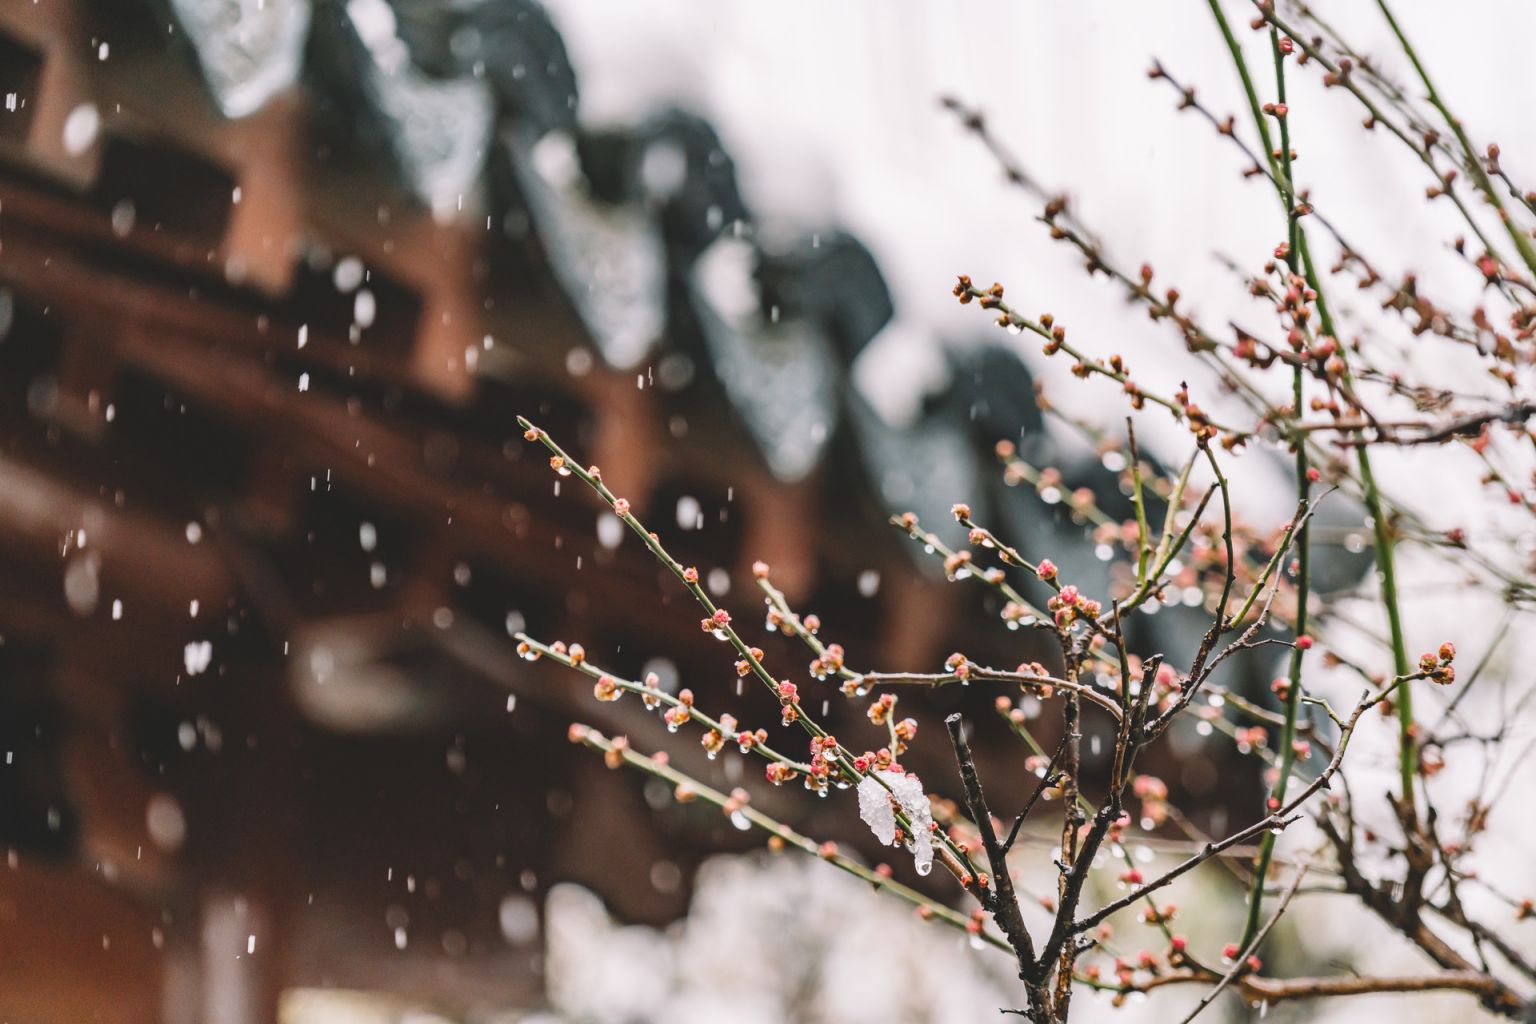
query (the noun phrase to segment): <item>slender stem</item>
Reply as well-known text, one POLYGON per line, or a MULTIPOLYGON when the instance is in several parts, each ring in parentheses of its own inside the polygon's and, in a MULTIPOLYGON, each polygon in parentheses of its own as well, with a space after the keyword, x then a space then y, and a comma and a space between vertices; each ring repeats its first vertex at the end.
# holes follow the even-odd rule
MULTIPOLYGON (((525 432, 525 439, 540 443, 553 454, 552 468, 573 474, 606 501, 617 516, 637 534, 654 557, 673 573, 706 613, 706 620, 732 646, 748 669, 776 696, 781 696, 780 684, 768 671, 757 652, 745 642, 731 623, 728 614, 722 620, 716 616, 720 610, 698 582, 696 573, 691 574, 663 545, 658 535, 650 531, 607 486, 596 469, 585 469, 564 450, 550 435, 520 414, 516 419, 525 432)), ((866 777, 841 746, 824 752, 846 778, 855 783, 866 777)), ((830 734, 796 703, 794 720, 803 730, 816 739, 826 739, 830 734)), ((962 865, 969 868, 969 857, 946 835, 940 833, 937 837, 941 845, 962 865)), ((906 830, 912 825, 904 813, 897 811, 897 819, 906 830)), ((869 776, 887 790, 889 785, 875 772, 869 776)))
MULTIPOLYGON (((515 633, 516 639, 531 651, 594 679, 607 679, 619 690, 636 693, 652 704, 684 709, 690 719, 721 735, 726 742, 735 742, 741 729, 728 729, 728 723, 710 716, 666 691, 619 677, 607 672, 585 660, 578 661, 525 633, 515 633)), ((810 772, 810 766, 780 753, 765 743, 759 742, 754 738, 750 748, 769 760, 780 763, 800 773, 810 772)))
POLYGON ((1527 236, 1513 220, 1483 167, 1479 155, 1475 152, 1459 118, 1455 117, 1440 96, 1419 56, 1403 31, 1385 0, 1377 0, 1377 5, 1399 42, 1425 88, 1430 102, 1439 112, 1450 127, 1462 149, 1466 168, 1480 189, 1498 213, 1498 217, 1530 272, 1536 275, 1536 252, 1527 236))
POLYGON ((1147 581, 1147 572, 1152 553, 1150 530, 1146 514, 1139 450, 1136 442, 1133 419, 1129 415, 1126 419, 1129 452, 1131 461, 1132 497, 1136 518, 1138 532, 1137 549, 1137 580, 1140 585, 1145 586, 1147 581))
MULTIPOLYGON (((1270 38, 1277 99, 1275 107, 1279 133, 1278 157, 1270 146, 1268 128, 1241 51, 1216 0, 1209 4, 1226 38, 1247 93, 1256 127, 1266 143, 1268 161, 1280 172, 1272 176, 1287 219, 1286 263, 1291 275, 1301 275, 1300 227, 1294 190, 1284 68, 1285 55, 1280 46, 1278 31, 1271 27, 1270 38)), ((1303 649, 1300 644, 1293 648, 1289 666, 1278 774, 1270 799, 1272 807, 1283 806, 1295 755, 1296 722, 1301 696, 1303 649)), ((1249 898, 1248 912, 1240 948, 1248 948, 1261 928, 1264 888, 1277 837, 1274 832, 1266 832, 1262 838, 1259 858, 1249 898)), ((1297 563, 1295 630, 1298 639, 1306 634, 1310 581, 1310 521, 1302 523, 1297 535, 1297 563)), ((1310 499, 1310 462, 1304 437, 1298 436, 1295 443, 1296 474, 1298 502, 1305 505, 1310 499)), ((1299 418, 1303 407, 1305 372, 1299 363, 1293 370, 1293 418, 1299 418)))
POLYGON ((1121 910, 1132 905, 1225 850, 1272 830, 1282 829, 1298 819, 1297 809, 1319 790, 1327 786, 1340 767, 1351 738, 1362 716, 1368 711, 1421 675, 1400 677, 1374 695, 1368 693, 1362 696, 1347 720, 1335 718, 1340 727, 1339 739, 1328 765, 1294 797, 1263 818, 1223 839, 1205 844, 1200 850, 1157 878, 1143 884, 1072 925, 1071 932, 1080 934, 1092 928, 1121 910))
MULTIPOLYGON (((1360 447, 1357 458, 1369 516, 1372 522, 1374 549, 1382 591, 1382 600, 1388 619, 1395 674, 1400 676, 1408 674, 1410 667, 1400 610, 1396 579, 1394 544, 1366 449, 1360 447)), ((1415 720, 1411 690, 1404 687, 1395 702, 1399 726, 1399 764, 1400 798, 1411 819, 1417 819, 1416 798, 1414 783, 1418 762, 1415 720)))
MULTIPOLYGON (((754 826, 869 883, 877 889, 891 894, 917 906, 926 916, 964 931, 970 931, 969 917, 873 870, 852 859, 823 846, 747 804, 743 804, 679 771, 660 758, 645 755, 610 740, 588 727, 574 726, 571 737, 589 747, 622 758, 623 763, 686 789, 692 796, 718 807, 740 804, 736 809, 754 826)), ((977 935, 983 942, 1005 951, 1011 951, 1011 947, 999 936, 983 931, 977 935)))
POLYGON ((992 892, 981 886, 987 908, 1008 939, 1015 953, 1022 981, 1028 984, 1040 981, 1032 940, 1024 921, 1007 862, 1006 851, 999 841, 992 823, 992 818, 964 732, 962 716, 956 713, 946 717, 945 722, 955 753, 969 810, 980 835, 992 874, 992 892))

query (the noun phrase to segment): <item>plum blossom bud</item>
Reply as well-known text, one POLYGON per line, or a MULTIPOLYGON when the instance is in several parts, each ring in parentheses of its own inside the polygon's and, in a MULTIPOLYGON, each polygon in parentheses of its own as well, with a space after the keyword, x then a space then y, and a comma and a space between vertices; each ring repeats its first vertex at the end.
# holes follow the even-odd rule
POLYGON ((795 778, 799 772, 787 765, 777 762, 772 762, 765 767, 765 779, 775 785, 780 785, 795 778))
POLYGON ((965 521, 971 517, 972 511, 969 505, 964 503, 957 503, 952 506, 951 511, 957 521, 965 521))
POLYGON ((770 570, 769 565, 765 562, 760 560, 754 562, 752 566, 752 573, 754 578, 760 580, 767 578, 770 570))
POLYGON ((1058 572, 1057 566, 1049 559, 1042 559, 1037 566, 1037 576, 1044 581, 1050 581, 1056 579, 1058 572))
POLYGON ((627 499, 621 498, 615 498, 613 505, 613 509, 615 514, 621 517, 628 515, 630 508, 630 504, 627 499))

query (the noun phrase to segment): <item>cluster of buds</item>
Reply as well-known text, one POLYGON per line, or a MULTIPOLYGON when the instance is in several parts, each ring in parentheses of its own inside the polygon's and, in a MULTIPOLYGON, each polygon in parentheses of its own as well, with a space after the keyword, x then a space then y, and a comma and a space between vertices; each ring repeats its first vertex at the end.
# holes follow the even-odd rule
POLYGON ((1262 726, 1255 725, 1250 727, 1240 727, 1235 730, 1234 737, 1239 752, 1245 754, 1267 746, 1268 738, 1267 730, 1262 726))
POLYGON ((771 632, 776 631, 786 636, 794 635, 794 624, 789 617, 785 615, 770 603, 766 613, 765 628, 771 632))
POLYGON ((1050 330, 1051 338, 1042 347, 1043 353, 1048 356, 1054 355, 1060 351, 1064 345, 1066 333, 1064 327, 1058 324, 1054 324, 1054 318, 1049 314, 1042 314, 1039 319, 1042 326, 1050 330))
POLYGON ((885 725, 889 719, 896 703, 897 698, 893 694, 885 693, 870 704, 867 710, 867 716, 872 723, 878 726, 885 725))
POLYGON ((751 673, 753 669, 754 662, 761 664, 763 653, 761 649, 754 646, 749 648, 750 660, 745 658, 737 660, 734 665, 738 677, 744 677, 751 673))
POLYGON ((585 661, 585 651, 581 644, 577 643, 567 646, 563 641, 556 641, 550 645, 550 650, 557 655, 568 657, 572 664, 579 665, 585 661))
POLYGON ((727 610, 720 608, 715 610, 711 616, 701 619, 700 626, 702 631, 713 635, 718 639, 728 639, 724 629, 731 623, 731 616, 727 610))
POLYGON ((667 710, 663 716, 669 732, 676 732, 680 727, 691 719, 691 712, 694 702, 694 695, 690 689, 684 688, 677 695, 677 704, 667 710))
POLYGON ((653 710, 661 705, 662 701, 660 694, 660 677, 653 671, 647 673, 643 681, 647 692, 642 694, 642 702, 648 710, 653 710))
POLYGON ((1004 715, 1014 726, 1024 726, 1030 717, 1023 708, 1014 706, 1010 698, 1006 696, 998 696, 995 700, 995 707, 999 714, 1004 715))
MULTIPOLYGON (((1236 943, 1229 943, 1224 946, 1222 955, 1225 962, 1231 963, 1236 961, 1241 952, 1236 943)), ((1243 964, 1245 972, 1256 972, 1260 970, 1263 962, 1255 955, 1250 955, 1243 964)))
POLYGON ((871 689, 869 681, 863 676, 855 675, 844 680, 840 687, 842 694, 846 697, 851 698, 867 696, 871 689))
POLYGON ((1131 816, 1123 810, 1111 824, 1106 834, 1106 839, 1113 844, 1123 844, 1126 830, 1131 826, 1131 816))
POLYGON ((765 777, 767 781, 776 786, 792 780, 799 774, 797 770, 786 764, 779 762, 770 762, 765 769, 765 777))
POLYGON ((845 660, 845 652, 841 645, 833 643, 826 646, 819 656, 810 662, 809 669, 811 676, 818 680, 824 680, 840 673, 844 666, 845 660))
POLYGON ((1282 676, 1276 678, 1272 681, 1270 686, 1271 690, 1279 700, 1283 702, 1288 701, 1291 688, 1291 684, 1288 678, 1282 676))
POLYGON ((1089 618, 1097 618, 1101 611, 1101 603, 1079 593, 1077 586, 1069 584, 1061 588, 1059 592, 1051 598, 1047 605, 1048 610, 1052 612, 1057 627, 1065 629, 1077 620, 1080 615, 1089 618))
POLYGON ((1453 643, 1447 642, 1441 645, 1437 652, 1425 653, 1419 660, 1419 669, 1430 681, 1447 686, 1455 680, 1455 672, 1453 664, 1456 651, 1453 643))
POLYGON ((821 737, 813 737, 809 743, 811 754, 808 771, 805 781, 806 788, 824 795, 829 782, 842 774, 838 761, 841 749, 835 737, 828 735, 821 737))
POLYGON ((737 814, 745 808, 750 800, 750 793, 743 788, 737 787, 732 789, 728 797, 721 805, 722 812, 728 817, 737 814))
POLYGON ((972 666, 967 657, 962 653, 956 652, 946 658, 944 665, 946 671, 962 681, 967 681, 971 677, 972 666))
POLYGON ((1144 827, 1151 828, 1159 827, 1166 822, 1169 814, 1169 791, 1165 782, 1159 778, 1149 775, 1137 775, 1133 781, 1132 787, 1133 793, 1141 802, 1141 816, 1144 827))
POLYGON ((741 753, 748 753, 755 747, 766 743, 768 736, 767 729, 760 728, 754 732, 743 730, 736 733, 736 742, 741 753))
POLYGON ((889 748, 882 747, 877 751, 867 751, 853 758, 853 767, 861 773, 884 771, 892 771, 903 772, 902 768, 895 760, 895 756, 889 748))
POLYGON ((1170 664, 1164 663, 1159 665, 1153 681, 1154 691, 1154 699, 1159 706, 1165 706, 1177 698, 1183 689, 1183 683, 1177 670, 1170 664))
POLYGON ((1211 422, 1207 413, 1191 400, 1187 386, 1182 385, 1173 397, 1180 413, 1187 422, 1190 430, 1197 438, 1210 439, 1216 437, 1217 431, 1211 422))
POLYGON ((790 724, 798 720, 800 716, 798 708, 799 702, 798 688, 793 682, 781 681, 776 685, 776 692, 782 707, 782 719, 784 724, 790 724))
POLYGON ((610 769, 616 770, 624 764, 625 759, 624 754, 629 748, 629 742, 626 736, 614 736, 610 742, 610 747, 604 751, 604 763, 610 769))
MULTIPOLYGON (((1051 678, 1049 671, 1046 666, 1037 661, 1019 663, 1015 671, 1017 675, 1037 677, 1041 679, 1051 678)), ((1042 699, 1049 699, 1054 693, 1054 687, 1045 683, 1029 686, 1021 683, 1021 688, 1025 688, 1037 695, 1042 699)))
POLYGON ((619 700, 622 695, 623 691, 614 679, 605 674, 599 677, 594 686, 594 696, 598 701, 611 702, 619 700))
POLYGON ((1026 623, 1031 617, 1029 609, 1023 605, 1011 600, 1005 603, 1000 613, 1001 620, 1012 629, 1016 629, 1022 624, 1026 623))
POLYGON ((722 714, 719 720, 719 727, 709 729, 701 738, 701 744, 705 750, 708 758, 713 761, 723 748, 727 738, 737 734, 737 722, 733 715, 727 714, 722 714))

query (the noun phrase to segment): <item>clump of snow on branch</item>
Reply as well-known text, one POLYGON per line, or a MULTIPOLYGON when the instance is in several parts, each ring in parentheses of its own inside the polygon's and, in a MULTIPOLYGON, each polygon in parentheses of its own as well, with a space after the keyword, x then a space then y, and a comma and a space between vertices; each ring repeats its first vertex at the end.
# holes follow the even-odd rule
POLYGON ((912 826, 911 847, 916 868, 922 874, 927 874, 932 865, 932 816, 928 798, 919 779, 914 775, 888 771, 880 771, 866 776, 858 785, 857 790, 861 818, 883 844, 893 845, 896 835, 896 806, 906 814, 912 826))

